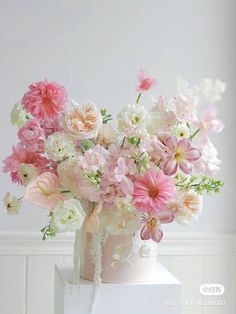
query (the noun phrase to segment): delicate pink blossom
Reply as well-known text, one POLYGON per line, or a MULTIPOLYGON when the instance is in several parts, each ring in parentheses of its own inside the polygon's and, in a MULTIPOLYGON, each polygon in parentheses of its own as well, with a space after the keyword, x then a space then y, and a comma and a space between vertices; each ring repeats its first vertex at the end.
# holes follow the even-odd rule
POLYGON ((170 107, 174 112, 177 118, 182 121, 191 121, 195 116, 195 109, 197 104, 196 103, 191 97, 178 93, 175 97, 171 99, 169 103, 170 107))
POLYGON ((29 91, 25 93, 25 94, 22 100, 22 104, 25 110, 30 113, 35 117, 39 119, 53 120, 53 119, 57 118, 60 113, 64 110, 65 105, 67 101, 67 96, 66 91, 64 87, 56 83, 52 82, 47 82, 46 80, 34 83, 29 86, 29 91))
POLYGON ((97 145, 93 148, 89 149, 85 151, 84 155, 82 155, 78 156, 78 166, 85 170, 96 171, 100 168, 104 166, 106 162, 106 158, 108 154, 109 154, 107 150, 105 149, 100 145, 97 145))
POLYGON ((33 145, 38 142, 43 133, 43 131, 38 120, 34 119, 35 120, 30 120, 26 122, 24 126, 18 130, 18 137, 21 141, 23 143, 27 145, 33 145))
POLYGON ((142 93, 143 92, 147 91, 152 88, 155 84, 156 83, 156 79, 149 76, 146 71, 145 71, 141 69, 138 74, 138 76, 139 84, 136 86, 136 90, 142 93))
POLYGON ((160 211, 154 216, 149 217, 146 221, 144 226, 141 231, 141 239, 143 240, 147 240, 151 239, 156 242, 160 242, 163 236, 163 232, 161 228, 161 223, 169 223, 173 221, 174 219, 174 214, 172 210, 165 209, 165 210, 160 211))
POLYGON ((148 212, 155 213, 164 208, 167 201, 174 196, 175 190, 174 183, 172 179, 161 172, 163 171, 149 170, 147 172, 134 179, 134 189, 133 198, 136 206, 138 210, 148 212))
POLYGON ((54 174, 49 172, 45 172, 29 183, 26 189, 25 197, 24 198, 29 201, 36 205, 44 208, 51 209, 60 201, 64 201, 64 196, 61 194, 60 189, 60 182, 58 177, 54 174))
POLYGON ((179 168, 186 174, 190 174, 192 170, 193 166, 193 163, 200 159, 201 155, 201 154, 198 149, 194 148, 192 145, 191 141, 185 138, 183 138, 179 140, 174 136, 169 136, 171 137, 166 138, 165 142, 166 148, 167 146, 169 156, 168 157, 163 166, 163 170, 166 175, 170 176, 175 174, 179 168))

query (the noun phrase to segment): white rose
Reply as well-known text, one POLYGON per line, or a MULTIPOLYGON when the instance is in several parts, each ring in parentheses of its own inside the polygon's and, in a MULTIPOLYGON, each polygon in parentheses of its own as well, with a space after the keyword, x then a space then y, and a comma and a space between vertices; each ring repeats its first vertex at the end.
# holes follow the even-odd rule
POLYGON ((84 210, 79 200, 72 198, 70 199, 63 201, 65 202, 60 202, 53 208, 53 212, 52 216, 50 220, 50 224, 51 228, 58 232, 75 231, 81 228, 84 222, 86 215, 84 210))

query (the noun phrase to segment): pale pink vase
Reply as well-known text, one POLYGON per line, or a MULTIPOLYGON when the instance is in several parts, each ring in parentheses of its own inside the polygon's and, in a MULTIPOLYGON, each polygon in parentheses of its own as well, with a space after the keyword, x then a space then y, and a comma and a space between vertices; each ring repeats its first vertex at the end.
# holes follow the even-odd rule
MULTIPOLYGON (((151 281, 155 272, 156 266, 156 254, 151 254, 145 257, 141 255, 139 250, 132 252, 129 258, 131 265, 127 263, 117 263, 116 265, 112 266, 113 259, 112 258, 114 248, 118 245, 125 244, 130 244, 132 240, 132 235, 110 235, 103 246, 102 251, 102 269, 101 278, 103 282, 112 283, 138 283, 151 281)), ((87 239, 84 258, 84 264, 81 270, 81 277, 88 280, 94 280, 94 264, 91 260, 90 248, 91 240, 91 235, 87 233, 87 239)))

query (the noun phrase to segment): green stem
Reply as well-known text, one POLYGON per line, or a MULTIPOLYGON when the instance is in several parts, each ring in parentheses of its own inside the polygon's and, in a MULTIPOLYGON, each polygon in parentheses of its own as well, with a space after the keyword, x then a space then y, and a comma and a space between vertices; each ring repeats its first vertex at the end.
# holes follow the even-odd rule
POLYGON ((121 145, 121 147, 122 149, 125 143, 126 137, 124 137, 121 145))
POLYGON ((189 138, 190 141, 192 141, 195 136, 199 133, 200 129, 197 129, 189 138))
POLYGON ((142 92, 140 92, 137 97, 136 102, 138 104, 142 94, 140 93, 142 92))
POLYGON ((61 191, 61 193, 70 193, 72 191, 68 190, 63 190, 65 191, 61 191))

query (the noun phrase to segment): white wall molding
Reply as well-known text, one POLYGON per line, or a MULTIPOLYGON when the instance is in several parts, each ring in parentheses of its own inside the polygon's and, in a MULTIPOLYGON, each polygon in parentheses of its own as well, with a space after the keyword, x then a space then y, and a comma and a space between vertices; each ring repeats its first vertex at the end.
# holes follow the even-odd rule
MULTIPOLYGON (((158 246, 158 254, 163 255, 231 255, 236 256, 236 233, 231 234, 227 233, 166 233, 162 241, 158 246)), ((42 241, 41 234, 33 232, 0 232, 0 255, 63 255, 73 255, 73 245, 74 239, 73 234, 60 235, 53 239, 49 239, 45 241, 42 241)))

